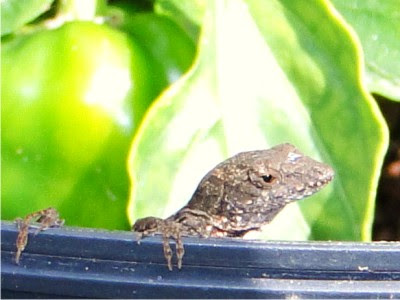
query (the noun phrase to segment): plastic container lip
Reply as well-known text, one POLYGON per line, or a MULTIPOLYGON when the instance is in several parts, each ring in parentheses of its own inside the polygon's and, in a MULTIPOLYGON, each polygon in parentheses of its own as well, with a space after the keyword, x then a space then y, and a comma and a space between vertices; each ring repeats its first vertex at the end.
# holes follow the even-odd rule
POLYGON ((15 265, 14 261, 17 227, 11 222, 2 222, 1 231, 2 271, 2 297, 35 297, 146 298, 150 297, 165 298, 245 298, 298 296, 303 297, 349 297, 354 298, 377 297, 400 297, 400 242, 382 242, 368 243, 346 242, 299 242, 277 241, 253 241, 237 239, 201 239, 189 237, 183 239, 185 250, 182 269, 178 270, 174 260, 174 271, 168 271, 162 248, 161 236, 144 238, 138 245, 136 235, 128 231, 109 231, 72 227, 50 229, 37 235, 29 234, 28 244, 21 257, 20 265, 15 265))

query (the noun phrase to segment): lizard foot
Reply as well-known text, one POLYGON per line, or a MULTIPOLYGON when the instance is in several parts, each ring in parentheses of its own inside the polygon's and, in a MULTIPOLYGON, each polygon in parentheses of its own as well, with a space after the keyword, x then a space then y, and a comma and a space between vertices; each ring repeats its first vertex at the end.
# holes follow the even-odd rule
POLYGON ((183 243, 181 239, 181 224, 171 221, 164 220, 161 229, 163 237, 163 243, 164 255, 167 260, 169 270, 172 271, 172 265, 171 261, 173 253, 169 244, 169 238, 174 238, 176 246, 177 262, 178 269, 181 269, 182 265, 182 261, 184 253, 183 243))
POLYGON ((64 224, 64 220, 59 218, 59 214, 57 210, 51 207, 32 213, 27 215, 24 219, 18 218, 15 221, 19 230, 16 242, 17 249, 15 259, 15 263, 19 265, 20 258, 22 253, 27 245, 28 239, 29 228, 37 228, 35 235, 42 231, 46 230, 51 227, 59 227, 64 224), (30 223, 32 222, 38 223, 36 224, 38 225, 30 223))
POLYGON ((182 261, 184 253, 183 243, 181 239, 181 224, 176 222, 153 217, 148 217, 141 219, 137 220, 131 229, 139 234, 139 239, 145 236, 157 234, 162 234, 163 238, 163 250, 165 258, 167 262, 168 269, 171 271, 173 270, 172 262, 173 252, 170 246, 169 241, 171 237, 175 240, 176 244, 177 264, 179 270, 182 266, 182 261))

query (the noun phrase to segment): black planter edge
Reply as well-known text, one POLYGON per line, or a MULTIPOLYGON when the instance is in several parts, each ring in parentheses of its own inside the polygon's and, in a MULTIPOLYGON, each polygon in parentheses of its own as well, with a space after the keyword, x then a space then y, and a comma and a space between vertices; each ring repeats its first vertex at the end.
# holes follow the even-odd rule
POLYGON ((11 222, 1 222, 1 277, 3 298, 75 298, 79 297, 102 298, 264 298, 268 297, 335 298, 400 298, 400 242, 361 243, 347 242, 306 242, 252 241, 236 239, 208 239, 184 238, 185 252, 182 270, 175 268, 172 272, 168 271, 163 256, 161 238, 157 236, 144 239, 138 244, 134 233, 119 231, 107 231, 70 227, 51 229, 35 236, 30 233, 28 244, 22 255, 20 264, 16 265, 14 261, 17 227, 11 222))

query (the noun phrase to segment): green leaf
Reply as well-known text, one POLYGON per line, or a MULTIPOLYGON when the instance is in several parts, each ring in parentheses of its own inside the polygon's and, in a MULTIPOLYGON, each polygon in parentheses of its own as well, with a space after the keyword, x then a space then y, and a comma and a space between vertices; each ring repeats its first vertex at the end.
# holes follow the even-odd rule
POLYGON ((25 1, 17 0, 1 0, 1 34, 2 36, 13 32, 36 18, 44 12, 48 10, 53 0, 23 0, 25 1))
POLYGON ((172 19, 184 29, 188 35, 192 38, 193 42, 197 42, 199 31, 199 27, 201 26, 205 10, 205 0, 193 1, 169 0, 157 0, 155 3, 155 10, 157 13, 166 15, 172 19))
POLYGON ((385 96, 390 99, 400 101, 400 9, 400 0, 394 0, 376 1, 372 0, 332 0, 335 6, 351 25, 357 33, 362 45, 365 54, 366 74, 365 80, 369 90, 385 96))
POLYGON ((376 186, 388 138, 387 128, 374 100, 365 90, 361 82, 361 63, 360 48, 340 18, 326 1, 290 0, 273 1, 243 0, 212 1, 208 3, 196 61, 190 72, 164 93, 150 109, 132 145, 129 162, 132 189, 128 211, 131 223, 136 218, 152 215, 166 217, 181 208, 190 198, 201 178, 220 161, 240 151, 268 148, 281 142, 291 142, 311 157, 331 164, 337 173, 332 184, 310 199, 294 203, 282 212, 266 229, 267 237, 279 239, 315 239, 368 240, 370 236, 376 186))
POLYGON ((176 13, 185 15, 191 22, 199 26, 201 25, 204 14, 206 1, 203 0, 199 1, 191 1, 169 0, 156 0, 156 9, 168 13, 168 12, 172 14, 176 13))

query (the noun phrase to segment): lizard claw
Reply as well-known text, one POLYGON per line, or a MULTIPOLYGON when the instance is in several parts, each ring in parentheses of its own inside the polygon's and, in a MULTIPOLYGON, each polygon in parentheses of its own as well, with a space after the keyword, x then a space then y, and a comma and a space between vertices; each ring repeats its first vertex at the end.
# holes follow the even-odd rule
POLYGON ((141 244, 141 240, 143 237, 143 233, 138 233, 138 235, 137 244, 140 245, 141 244))
POLYGON ((183 245, 181 238, 181 224, 168 220, 164 220, 161 227, 162 232, 163 236, 164 255, 168 263, 168 267, 171 272, 172 270, 172 265, 171 261, 172 257, 172 252, 171 248, 169 244, 169 238, 173 238, 176 244, 177 264, 179 270, 182 266, 182 259, 184 254, 184 250, 183 245))
POLYGON ((19 265, 20 257, 27 244, 28 238, 28 233, 29 225, 21 220, 18 224, 19 231, 16 242, 17 249, 15 259, 15 263, 19 265))
POLYGON ((141 238, 145 236, 152 235, 156 233, 162 234, 163 238, 163 248, 164 256, 167 262, 168 268, 171 272, 173 269, 172 260, 173 252, 169 243, 169 239, 172 238, 176 241, 177 265, 180 270, 182 266, 182 260, 184 253, 184 249, 183 244, 181 240, 181 224, 174 221, 168 220, 164 220, 159 218, 151 217, 147 217, 136 221, 132 228, 136 232, 138 233, 139 237, 138 243, 141 238))
POLYGON ((181 269, 182 265, 182 260, 185 252, 184 249, 183 243, 181 239, 180 233, 178 231, 178 234, 176 238, 176 247, 177 259, 178 269, 181 269))
POLYGON ((163 238, 163 247, 164 255, 167 261, 168 268, 171 272, 173 270, 172 263, 172 257, 173 255, 172 250, 169 244, 169 237, 166 235, 164 235, 163 238))

